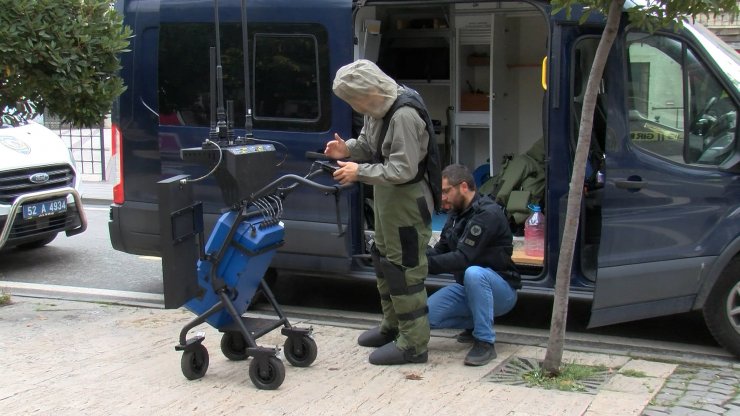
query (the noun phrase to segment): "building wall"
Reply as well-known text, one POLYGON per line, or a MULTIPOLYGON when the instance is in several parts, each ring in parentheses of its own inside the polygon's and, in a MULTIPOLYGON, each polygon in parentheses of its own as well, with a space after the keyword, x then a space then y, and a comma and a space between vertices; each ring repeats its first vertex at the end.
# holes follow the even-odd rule
MULTIPOLYGON (((725 14, 720 15, 698 16, 696 21, 709 29, 734 49, 740 53, 740 16, 735 17, 725 14)), ((740 1, 737 1, 738 5, 740 5, 740 1)))

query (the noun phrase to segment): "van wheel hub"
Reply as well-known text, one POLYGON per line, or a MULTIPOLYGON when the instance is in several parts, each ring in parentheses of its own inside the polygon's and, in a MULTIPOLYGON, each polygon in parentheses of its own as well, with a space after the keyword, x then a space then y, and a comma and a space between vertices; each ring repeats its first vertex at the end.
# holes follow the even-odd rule
POLYGON ((728 319, 731 324, 735 330, 740 334, 740 282, 737 282, 734 286, 729 292, 726 302, 726 311, 728 319))

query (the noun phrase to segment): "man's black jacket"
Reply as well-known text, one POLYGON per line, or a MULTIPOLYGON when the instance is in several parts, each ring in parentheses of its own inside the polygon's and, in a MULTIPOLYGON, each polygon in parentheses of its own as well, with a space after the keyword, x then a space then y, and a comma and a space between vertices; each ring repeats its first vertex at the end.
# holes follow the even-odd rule
POLYGON ((487 196, 480 196, 476 194, 469 207, 460 213, 450 213, 437 244, 433 247, 428 247, 427 252, 429 267, 429 273, 435 274, 446 273, 452 273, 458 283, 463 284, 464 271, 467 267, 476 265, 490 268, 495 271, 510 284, 513 288, 517 289, 521 287, 521 279, 516 267, 511 258, 513 252, 512 235, 507 219, 501 207, 487 196))

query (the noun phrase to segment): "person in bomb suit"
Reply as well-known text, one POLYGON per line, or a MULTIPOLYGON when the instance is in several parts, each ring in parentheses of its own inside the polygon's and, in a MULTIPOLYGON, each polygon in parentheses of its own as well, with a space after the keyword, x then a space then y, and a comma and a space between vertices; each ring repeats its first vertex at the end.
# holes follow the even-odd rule
POLYGON ((357 138, 345 141, 337 133, 326 145, 325 154, 334 159, 349 158, 353 161, 336 161, 340 167, 332 175, 342 184, 358 181, 373 186, 373 199, 375 234, 371 251, 383 315, 382 324, 361 334, 358 339, 358 345, 378 348, 369 355, 369 363, 376 365, 392 365, 427 362, 428 356, 427 347, 430 336, 425 281, 428 270, 425 250, 431 236, 431 214, 440 197, 435 195, 435 189, 441 188, 441 176, 438 170, 439 164, 436 154, 433 132, 427 111, 418 93, 406 87, 400 86, 370 61, 359 60, 342 67, 338 70, 333 83, 333 92, 364 117, 364 124, 357 138))

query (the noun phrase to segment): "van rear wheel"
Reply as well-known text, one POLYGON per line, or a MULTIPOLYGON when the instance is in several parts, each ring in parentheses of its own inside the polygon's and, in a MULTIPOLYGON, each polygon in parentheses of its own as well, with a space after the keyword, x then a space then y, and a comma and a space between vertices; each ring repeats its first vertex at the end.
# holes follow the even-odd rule
POLYGON ((740 257, 736 256, 723 271, 705 303, 703 313, 705 321, 714 338, 726 349, 736 356, 740 358, 740 257))

